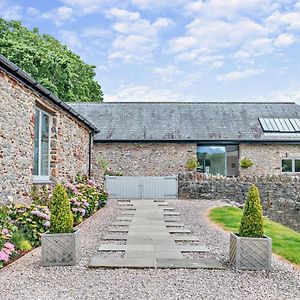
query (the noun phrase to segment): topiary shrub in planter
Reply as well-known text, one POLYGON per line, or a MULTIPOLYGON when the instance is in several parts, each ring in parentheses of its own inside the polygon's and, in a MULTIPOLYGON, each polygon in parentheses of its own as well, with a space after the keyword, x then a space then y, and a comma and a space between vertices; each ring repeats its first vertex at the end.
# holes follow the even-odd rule
POLYGON ((189 171, 195 171, 199 166, 199 164, 196 157, 189 157, 186 162, 186 169, 189 171))
POLYGON ((253 164, 252 160, 247 158, 244 158, 240 160, 240 164, 241 168, 245 169, 250 168, 253 164))
POLYGON ((234 266, 238 269, 259 270, 271 270, 272 245, 272 241, 268 236, 264 235, 263 228, 263 215, 258 188, 254 185, 252 185, 249 190, 245 203, 239 231, 239 233, 230 233, 230 264, 234 266))
POLYGON ((45 266, 72 265, 76 265, 80 259, 80 249, 79 230, 73 231, 73 225, 74 221, 70 206, 70 202, 64 188, 60 183, 54 189, 50 204, 50 232, 42 235, 42 264, 45 266))

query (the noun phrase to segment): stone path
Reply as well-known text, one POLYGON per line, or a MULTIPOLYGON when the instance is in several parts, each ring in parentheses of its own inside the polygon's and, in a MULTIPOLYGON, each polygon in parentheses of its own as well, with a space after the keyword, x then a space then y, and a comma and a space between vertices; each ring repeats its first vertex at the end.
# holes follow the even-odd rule
POLYGON ((99 247, 98 251, 102 251, 117 252, 121 251, 125 252, 123 258, 104 258, 99 255, 94 256, 90 262, 89 267, 108 268, 195 268, 218 269, 223 269, 222 263, 214 259, 196 259, 184 258, 182 252, 206 252, 209 250, 203 245, 180 245, 175 242, 195 242, 199 241, 198 237, 190 235, 191 231, 185 227, 180 218, 180 213, 176 212, 174 208, 168 207, 166 202, 160 202, 145 200, 136 200, 134 201, 125 201, 119 202, 119 208, 121 217, 118 217, 116 222, 112 224, 108 230, 109 234, 104 237, 103 240, 120 241, 126 241, 126 245, 112 244, 104 244, 99 247))

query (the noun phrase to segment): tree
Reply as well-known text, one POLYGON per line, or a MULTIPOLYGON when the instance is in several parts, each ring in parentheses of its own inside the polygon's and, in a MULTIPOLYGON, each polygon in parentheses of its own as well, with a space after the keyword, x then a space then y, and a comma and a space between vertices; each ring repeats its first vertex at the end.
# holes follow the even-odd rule
POLYGON ((263 216, 262 209, 259 192, 258 188, 254 184, 250 187, 245 203, 243 213, 240 226, 239 231, 240 236, 245 237, 263 237, 263 216))
POLYGON ((73 215, 70 206, 70 202, 68 198, 67 194, 64 188, 61 184, 57 184, 53 192, 53 195, 51 199, 50 210, 51 214, 50 215, 50 233, 71 233, 73 229, 73 222, 74 224, 73 215))
POLYGON ((80 57, 71 51, 52 36, 44 34, 40 34, 37 28, 30 30, 22 26, 21 22, 17 21, 6 21, 0 17, 0 53, 17 65, 44 86, 64 101, 76 102, 81 101, 103 101, 103 93, 99 84, 94 78, 96 66, 85 64, 80 57))

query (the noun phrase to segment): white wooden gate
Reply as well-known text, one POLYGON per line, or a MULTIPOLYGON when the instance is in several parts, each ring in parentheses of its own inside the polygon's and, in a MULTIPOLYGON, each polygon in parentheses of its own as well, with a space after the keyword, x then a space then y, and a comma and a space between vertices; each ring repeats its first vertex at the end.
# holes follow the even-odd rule
POLYGON ((159 177, 139 177, 117 176, 105 176, 105 187, 109 194, 111 199, 177 199, 178 189, 177 181, 177 177, 173 176, 159 177))

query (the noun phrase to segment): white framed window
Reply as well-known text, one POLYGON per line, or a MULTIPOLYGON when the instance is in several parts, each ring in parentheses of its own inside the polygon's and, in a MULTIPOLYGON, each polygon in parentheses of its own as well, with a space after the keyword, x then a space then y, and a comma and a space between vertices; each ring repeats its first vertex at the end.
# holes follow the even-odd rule
POLYGON ((300 158, 283 158, 281 161, 281 172, 284 173, 300 173, 300 158))
POLYGON ((37 107, 35 109, 35 125, 34 131, 35 129, 34 146, 34 159, 33 178, 34 182, 44 182, 50 180, 50 138, 51 116, 49 114, 37 107))

